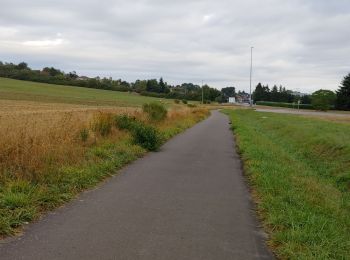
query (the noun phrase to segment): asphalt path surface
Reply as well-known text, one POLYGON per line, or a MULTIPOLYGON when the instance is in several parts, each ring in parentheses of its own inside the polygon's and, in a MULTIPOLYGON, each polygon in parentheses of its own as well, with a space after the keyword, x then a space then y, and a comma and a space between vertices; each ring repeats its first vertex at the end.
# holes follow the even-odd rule
POLYGON ((29 225, 22 236, 8 239, 0 242, 0 259, 109 259, 150 259, 155 260, 178 259, 216 259, 269 259, 273 258, 265 244, 265 237, 256 220, 253 204, 242 173, 241 162, 235 150, 234 140, 231 132, 228 117, 215 110, 209 118, 167 142, 159 152, 149 154, 126 167, 117 175, 92 190, 83 193, 75 200, 47 215, 35 223, 29 225))

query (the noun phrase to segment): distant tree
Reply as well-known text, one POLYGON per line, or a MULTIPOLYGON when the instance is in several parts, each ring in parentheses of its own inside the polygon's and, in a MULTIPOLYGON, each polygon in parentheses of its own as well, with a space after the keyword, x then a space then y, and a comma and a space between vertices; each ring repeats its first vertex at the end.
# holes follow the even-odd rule
POLYGON ((18 64, 17 67, 19 70, 29 69, 28 68, 28 64, 24 62, 22 62, 18 64))
POLYGON ((310 95, 305 95, 303 96, 302 96, 300 100, 302 104, 311 104, 311 99, 310 95))
POLYGON ((252 95, 253 100, 254 102, 259 101, 269 101, 270 99, 270 91, 268 87, 269 86, 264 86, 260 83, 259 82, 255 89, 252 95))
POLYGON ((164 82, 162 76, 159 81, 159 85, 160 91, 164 93, 165 91, 166 86, 164 82))
POLYGON ((147 80, 146 91, 150 92, 154 92, 159 93, 161 92, 160 89, 158 82, 156 79, 150 79, 152 80, 147 80))
POLYGON ((89 80, 88 78, 87 87, 92 88, 99 88, 99 81, 95 78, 90 78, 89 80))
POLYGON ((278 87, 275 84, 271 90, 270 95, 271 101, 276 102, 280 102, 279 95, 278 87))
POLYGON ((224 102, 228 102, 228 98, 231 97, 235 97, 236 93, 235 91, 235 87, 226 87, 221 89, 221 95, 216 98, 222 102, 220 103, 224 102))
POLYGON ((221 95, 215 98, 215 101, 221 104, 221 103, 228 102, 227 100, 223 95, 222 93, 221 95))
POLYGON ((336 92, 336 108, 342 110, 350 110, 350 72, 348 75, 344 77, 343 82, 342 80, 341 85, 339 88, 336 92))
POLYGON ((120 86, 126 90, 128 90, 126 89, 130 90, 130 83, 126 81, 121 81, 120 84, 120 86))
POLYGON ((68 78, 73 79, 77 79, 78 77, 77 73, 75 72, 77 71, 71 71, 73 72, 69 72, 67 75, 68 78))
POLYGON ((312 94, 311 98, 311 102, 313 106, 316 110, 326 111, 330 109, 334 104, 336 97, 335 93, 333 91, 320 89, 312 94))
POLYGON ((145 80, 136 80, 134 84, 133 85, 134 92, 135 91, 139 93, 145 91, 146 91, 147 85, 147 81, 145 80))
POLYGON ((59 69, 55 69, 54 67, 45 67, 44 69, 43 67, 43 72, 47 73, 48 75, 53 76, 63 75, 63 71, 62 73, 59 69))
POLYGON ((170 91, 168 85, 167 87, 167 83, 165 83, 162 77, 161 77, 159 81, 159 91, 162 93, 169 93, 170 91))

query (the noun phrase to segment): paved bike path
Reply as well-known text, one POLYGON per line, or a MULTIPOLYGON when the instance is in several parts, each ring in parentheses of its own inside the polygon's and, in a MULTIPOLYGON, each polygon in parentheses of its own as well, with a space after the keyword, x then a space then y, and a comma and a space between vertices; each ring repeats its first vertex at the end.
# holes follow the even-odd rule
POLYGON ((240 160, 236 152, 228 117, 215 110, 209 118, 167 142, 159 152, 149 154, 126 167, 118 174, 95 189, 81 194, 76 200, 49 214, 39 221, 29 226, 22 237, 8 239, 0 243, 0 259, 130 259, 175 260, 182 259, 197 260, 214 259, 271 259, 272 257, 265 245, 264 236, 257 224, 249 193, 243 178, 240 160))

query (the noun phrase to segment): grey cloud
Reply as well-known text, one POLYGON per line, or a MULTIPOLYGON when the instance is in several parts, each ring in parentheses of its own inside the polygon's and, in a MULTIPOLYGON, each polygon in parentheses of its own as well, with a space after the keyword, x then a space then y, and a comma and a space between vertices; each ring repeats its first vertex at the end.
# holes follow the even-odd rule
POLYGON ((249 76, 250 46, 254 46, 254 85, 259 81, 270 84, 282 84, 289 88, 311 92, 321 87, 325 88, 336 89, 343 76, 350 71, 348 56, 350 49, 350 36, 348 26, 350 22, 350 4, 348 0, 329 1, 323 0, 297 0, 293 1, 269 0, 264 1, 254 0, 243 1, 223 0, 214 1, 206 0, 137 0, 133 1, 119 0, 54 1, 40 0, 25 1, 15 0, 1 0, 0 17, 0 60, 12 61, 16 62, 24 60, 34 67, 40 68, 44 66, 53 65, 68 71, 72 70, 92 76, 99 75, 132 80, 139 78, 165 77, 169 83, 178 83, 188 81, 199 83, 203 80, 218 88, 231 85, 247 91, 249 84, 249 76))

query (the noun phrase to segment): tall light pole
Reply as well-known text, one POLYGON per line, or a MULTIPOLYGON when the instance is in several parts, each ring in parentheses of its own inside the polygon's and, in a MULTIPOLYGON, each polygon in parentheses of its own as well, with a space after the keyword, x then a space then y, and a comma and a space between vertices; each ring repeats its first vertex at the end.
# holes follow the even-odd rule
POLYGON ((202 82, 202 104, 204 104, 204 92, 203 79, 202 82))
POLYGON ((252 106, 252 95, 251 90, 252 76, 252 57, 253 47, 251 47, 251 57, 250 72, 250 106, 252 106))

